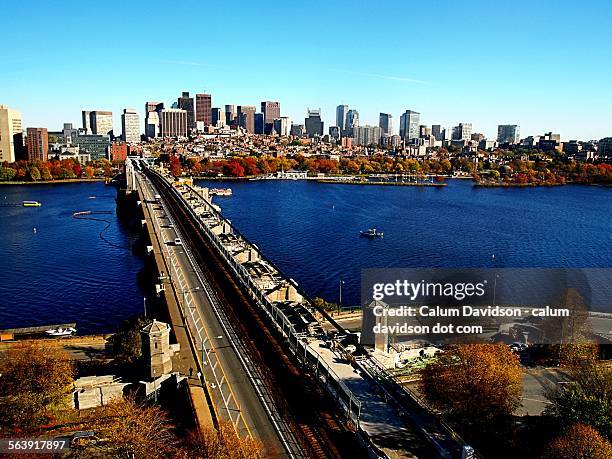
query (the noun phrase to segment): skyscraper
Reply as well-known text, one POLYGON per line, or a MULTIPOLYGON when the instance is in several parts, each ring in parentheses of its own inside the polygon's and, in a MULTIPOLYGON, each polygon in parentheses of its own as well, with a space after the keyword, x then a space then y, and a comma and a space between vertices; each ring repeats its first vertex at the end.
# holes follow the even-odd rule
POLYGON ((264 114, 262 113, 256 113, 254 119, 254 133, 257 134, 264 134, 265 128, 264 118, 264 114))
POLYGON ((345 135, 346 125, 346 118, 348 110, 348 105, 338 105, 336 111, 336 125, 338 128, 341 136, 345 135))
POLYGON ((236 106, 234 105, 225 105, 225 109, 226 125, 230 126, 235 123, 236 113, 236 106))
POLYGON ((164 104, 160 102, 147 102, 145 106, 146 115, 145 122, 145 133, 146 137, 150 138, 154 138, 160 135, 160 118, 159 114, 164 107, 164 104))
POLYGON ((291 126, 290 119, 287 117, 281 117, 274 120, 274 130, 277 135, 282 136, 287 136, 290 134, 290 130, 291 126))
POLYGON ((507 143, 514 144, 518 143, 520 139, 520 126, 516 125, 498 125, 498 132, 497 141, 501 144, 507 143))
POLYGON ((136 143, 140 141, 140 125, 139 116, 136 110, 125 108, 121 117, 122 125, 122 138, 125 142, 130 143, 136 143))
POLYGON ((85 134, 90 134, 92 133, 91 122, 91 113, 92 112, 83 110, 82 113, 82 126, 85 132, 85 134))
POLYGON ((359 114, 357 110, 353 109, 348 110, 346 117, 345 132, 346 137, 354 137, 354 128, 359 126, 359 114))
POLYGON ((400 136, 404 141, 412 139, 419 139, 420 113, 410 110, 406 110, 404 114, 401 115, 400 120, 400 136))
POLYGON ((393 130, 392 115, 390 114, 384 113, 380 113, 379 116, 379 126, 382 130, 383 134, 387 134, 391 135, 393 134, 393 130))
POLYGON ((308 109, 308 115, 305 119, 305 124, 306 134, 311 138, 321 136, 323 135, 324 128, 324 124, 321 117, 320 109, 314 110, 308 109))
POLYGON ((160 120, 160 133, 161 137, 186 137, 188 133, 188 122, 187 124, 188 111, 181 109, 163 109, 159 112, 160 120))
POLYGON ((185 110, 187 114, 187 126, 188 132, 196 128, 195 119, 194 99, 189 96, 189 92, 182 92, 182 96, 178 98, 177 103, 177 108, 180 109, 185 110))
POLYGON ((16 159, 16 148, 19 149, 20 145, 16 146, 15 141, 18 139, 23 144, 22 122, 21 113, 4 105, 0 105, 0 161, 14 162, 16 159))
POLYGON ((437 141, 441 141, 444 140, 443 137, 443 130, 441 126, 442 125, 432 125, 431 130, 432 135, 434 136, 437 141))
POLYGON ((244 106, 242 105, 237 107, 238 125, 244 128, 247 133, 251 134, 255 133, 255 125, 254 127, 256 107, 252 106, 244 106))
POLYGON ((108 111, 89 111, 91 132, 98 135, 106 135, 113 136, 113 127, 112 112, 108 111))
POLYGON ((262 101, 261 104, 261 111, 264 116, 264 122, 266 125, 274 122, 274 120, 280 118, 280 103, 276 101, 262 101))
POLYGON ((212 102, 212 96, 209 94, 201 93, 196 95, 196 123, 200 122, 204 123, 204 126, 209 126, 213 124, 212 117, 212 112, 211 108, 212 102))
POLYGON ((225 126, 226 122, 226 118, 225 114, 221 108, 212 108, 211 111, 211 122, 213 126, 217 127, 221 127, 225 126))
POLYGON ((27 128, 27 142, 28 160, 33 161, 37 160, 42 161, 47 161, 48 145, 48 132, 46 128, 27 128))

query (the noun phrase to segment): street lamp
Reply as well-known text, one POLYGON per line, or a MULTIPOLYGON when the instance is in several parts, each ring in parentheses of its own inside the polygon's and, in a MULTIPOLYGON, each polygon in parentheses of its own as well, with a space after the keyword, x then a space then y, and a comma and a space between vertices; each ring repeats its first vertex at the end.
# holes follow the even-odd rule
POLYGON ((339 285, 339 299, 338 308, 338 312, 339 314, 341 309, 342 303, 342 286, 344 283, 345 282, 341 279, 340 278, 339 285))
POLYGON ((147 315, 146 302, 146 297, 143 297, 144 314, 145 319, 147 315))

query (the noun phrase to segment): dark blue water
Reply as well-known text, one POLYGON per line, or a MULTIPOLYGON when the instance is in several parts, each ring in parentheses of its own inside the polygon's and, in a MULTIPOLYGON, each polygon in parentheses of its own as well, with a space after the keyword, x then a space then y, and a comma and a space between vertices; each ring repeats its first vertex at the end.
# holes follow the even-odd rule
POLYGON ((339 296, 339 282, 343 279, 343 305, 357 305, 360 301, 360 269, 365 268, 387 268, 445 267, 472 268, 493 267, 582 268, 589 267, 612 268, 612 189, 583 186, 573 186, 538 188, 484 189, 473 187, 470 181, 452 180, 446 188, 388 187, 323 184, 301 181, 200 182, 204 186, 233 188, 234 196, 213 198, 231 221, 290 277, 294 278, 307 293, 336 302, 339 296), (358 231, 372 227, 384 232, 384 238, 372 240, 360 237, 358 231))
POLYGON ((143 295, 138 286, 136 277, 143 263, 128 249, 136 237, 120 225, 115 214, 115 189, 98 182, 27 186, 0 186, 0 204, 19 203, 24 200, 37 200, 43 203, 42 207, 34 208, 0 206, 0 274, 0 329, 42 324, 77 322, 79 333, 112 331, 124 319, 142 309, 143 295), (100 239, 99 233, 107 224, 103 222, 73 219, 72 212, 85 210, 113 212, 109 215, 91 215, 112 223, 104 235, 113 245, 100 239), (98 199, 88 199, 95 194, 98 199))

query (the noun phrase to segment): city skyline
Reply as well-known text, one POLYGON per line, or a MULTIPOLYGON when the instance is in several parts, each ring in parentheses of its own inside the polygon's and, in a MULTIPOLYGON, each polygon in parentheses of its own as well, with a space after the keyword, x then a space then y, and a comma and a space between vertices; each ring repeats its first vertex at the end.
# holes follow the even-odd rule
POLYGON ((113 111, 114 131, 119 132, 122 109, 136 106, 143 124, 142 104, 149 100, 163 100, 168 107, 185 91, 212 94, 212 107, 223 107, 227 104, 257 106, 264 100, 280 101, 283 114, 298 123, 306 117, 308 107, 320 107, 325 127, 335 125, 336 106, 344 103, 360 112, 360 124, 377 125, 380 112, 392 114, 397 121, 407 108, 421 113, 421 124, 451 126, 465 121, 490 138, 495 138, 498 124, 519 124, 523 136, 559 131, 563 139, 599 139, 610 135, 612 98, 608 78, 611 59, 610 6, 603 1, 589 0, 579 8, 567 1, 520 2, 501 6, 471 0, 458 9, 450 2, 442 1, 425 5, 406 5, 396 1, 366 12, 347 3, 313 4, 311 8, 273 4, 267 9, 243 2, 229 14, 222 5, 208 5, 204 10, 195 3, 185 6, 186 11, 205 11, 208 29, 204 40, 195 28, 180 26, 180 33, 167 35, 153 53, 142 47, 151 23, 159 21, 170 30, 182 22, 182 13, 160 2, 147 2, 146 21, 139 20, 145 4, 110 2, 108 8, 122 13, 103 22, 106 39, 94 47, 89 40, 73 40, 86 31, 89 8, 72 9, 68 16, 62 8, 46 11, 44 15, 8 3, 4 9, 13 20, 5 26, 10 35, 19 37, 18 46, 9 47, 0 61, 0 84, 3 89, 2 103, 22 112, 25 126, 43 126, 55 131, 64 121, 79 125, 79 113, 85 108, 113 111), (224 29, 252 30, 257 23, 276 32, 260 39, 258 46, 223 33, 224 29), (53 59, 49 49, 63 49, 69 42, 71 55, 90 56, 86 76, 72 60, 53 59), (349 26, 362 32, 352 45, 332 46, 349 26), (64 25, 48 35, 44 26, 55 23, 64 25), (406 21, 407 17, 433 17, 433 21, 406 21), (590 70, 579 62, 598 62, 590 70), (582 116, 568 116, 568 111, 579 111, 582 116), (562 25, 572 21, 572 32, 562 25), (376 60, 363 59, 368 55, 377 55, 376 60))

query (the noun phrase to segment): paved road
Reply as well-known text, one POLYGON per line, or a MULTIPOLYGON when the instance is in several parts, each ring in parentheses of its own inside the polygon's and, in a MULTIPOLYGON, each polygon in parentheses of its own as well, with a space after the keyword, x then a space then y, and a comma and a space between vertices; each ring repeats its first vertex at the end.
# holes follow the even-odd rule
MULTIPOLYGON (((243 433, 247 430, 266 445, 269 456, 285 456, 284 450, 277 433, 251 382, 245 372, 238 355, 228 340, 223 326, 216 314, 206 292, 206 279, 194 269, 186 252, 188 247, 173 242, 178 238, 187 243, 187 238, 182 237, 177 223, 167 215, 167 209, 156 203, 154 197, 157 193, 150 182, 139 175, 139 180, 144 190, 144 204, 148 206, 156 218, 155 227, 165 246, 162 250, 174 261, 176 269, 169 275, 178 291, 179 298, 183 303, 184 311, 191 307, 196 308, 195 317, 200 318, 195 325, 199 330, 203 326, 206 334, 210 339, 206 349, 214 349, 210 356, 212 365, 205 365, 204 375, 215 404, 217 413, 220 419, 235 422, 243 433), (215 367, 216 379, 213 375, 211 366, 215 367)), ((197 348, 201 350, 201 343, 196 343, 197 348)))

